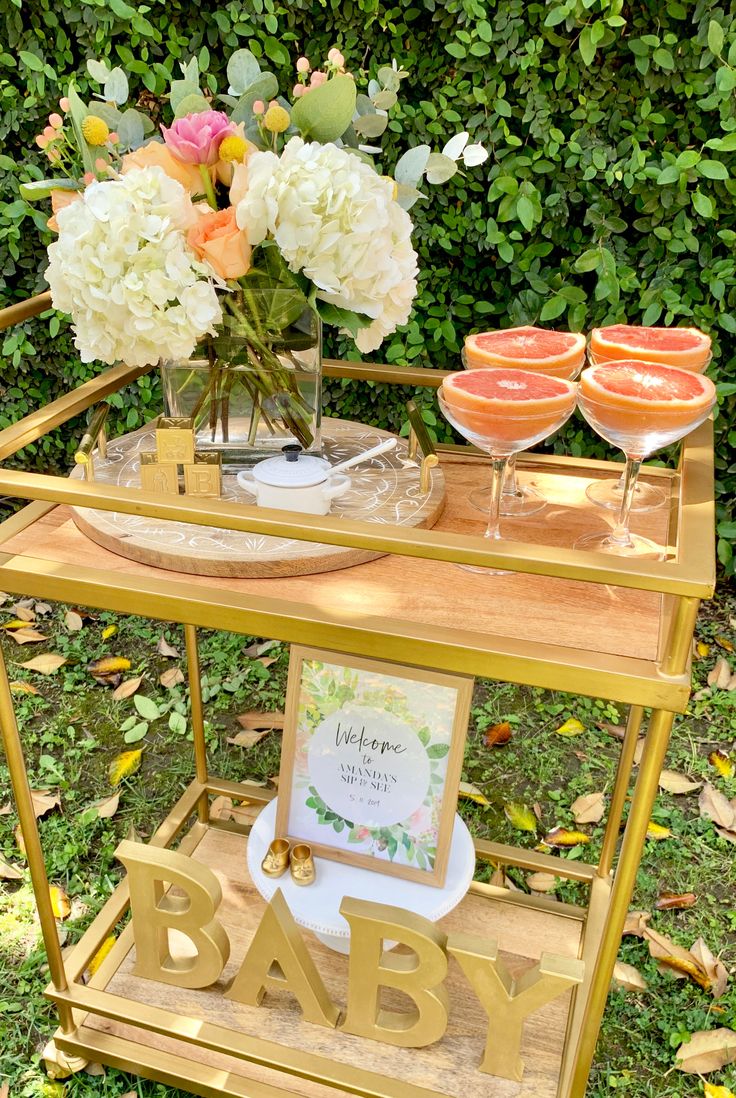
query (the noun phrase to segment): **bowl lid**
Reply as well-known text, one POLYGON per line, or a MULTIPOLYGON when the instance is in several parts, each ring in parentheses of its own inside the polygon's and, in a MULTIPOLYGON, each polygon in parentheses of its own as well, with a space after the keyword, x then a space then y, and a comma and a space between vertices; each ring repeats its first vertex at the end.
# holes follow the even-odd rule
POLYGON ((302 453, 302 448, 297 444, 284 446, 282 455, 258 462, 253 468, 253 476, 256 481, 270 486, 300 488, 313 486, 325 482, 330 474, 330 464, 322 458, 302 453))

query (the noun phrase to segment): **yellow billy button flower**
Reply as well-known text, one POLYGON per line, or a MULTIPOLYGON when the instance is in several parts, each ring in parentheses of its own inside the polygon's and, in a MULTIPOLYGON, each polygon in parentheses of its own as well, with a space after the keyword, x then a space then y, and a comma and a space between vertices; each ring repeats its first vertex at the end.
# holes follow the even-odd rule
POLYGON ((81 128, 84 139, 92 146, 103 146, 108 139, 110 133, 108 125, 98 116, 90 114, 83 119, 81 128))
POLYGON ((263 121, 264 126, 269 132, 276 133, 282 133, 287 129, 290 123, 290 117, 288 111, 280 105, 276 104, 270 106, 266 112, 263 121))
POLYGON ((219 149, 219 160, 229 163, 242 163, 245 157, 247 150, 247 144, 245 140, 238 135, 231 135, 224 138, 220 144, 219 149))

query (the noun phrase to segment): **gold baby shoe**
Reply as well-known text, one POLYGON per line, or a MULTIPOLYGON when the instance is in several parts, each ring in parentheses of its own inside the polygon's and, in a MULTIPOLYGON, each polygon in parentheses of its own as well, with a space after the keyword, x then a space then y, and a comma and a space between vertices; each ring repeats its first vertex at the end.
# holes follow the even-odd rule
POLYGON ((290 869, 292 879, 296 885, 305 886, 314 883, 316 876, 316 871, 311 848, 308 844, 298 844, 293 847, 291 851, 290 869))
POLYGON ((261 868, 264 874, 272 878, 276 878, 282 876, 286 871, 289 866, 290 858, 290 843, 285 839, 274 839, 270 844, 267 852, 261 864, 261 868))

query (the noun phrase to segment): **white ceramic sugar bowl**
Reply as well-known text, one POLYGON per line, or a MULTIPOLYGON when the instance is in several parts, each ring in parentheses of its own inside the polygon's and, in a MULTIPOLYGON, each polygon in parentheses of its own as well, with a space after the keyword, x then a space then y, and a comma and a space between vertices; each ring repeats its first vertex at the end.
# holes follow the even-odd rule
POLYGON ((277 509, 285 509, 308 514, 325 515, 330 512, 332 501, 346 493, 351 484, 351 477, 335 472, 325 459, 302 453, 299 444, 283 446, 282 455, 258 462, 253 468, 239 472, 237 476, 238 484, 247 492, 254 495, 258 506, 277 509))

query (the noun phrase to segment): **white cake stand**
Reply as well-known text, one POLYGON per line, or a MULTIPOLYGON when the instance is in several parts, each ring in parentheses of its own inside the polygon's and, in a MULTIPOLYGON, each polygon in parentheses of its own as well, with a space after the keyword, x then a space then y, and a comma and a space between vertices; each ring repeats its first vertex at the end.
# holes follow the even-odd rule
MULTIPOLYGON (((475 851, 472 838, 463 820, 456 814, 445 885, 443 889, 322 858, 315 858, 316 881, 310 886, 295 886, 288 871, 277 879, 266 876, 261 869, 261 863, 274 836, 277 799, 273 799, 260 813, 250 832, 247 848, 247 862, 251 878, 260 895, 268 902, 280 888, 297 923, 313 932, 320 941, 338 953, 349 953, 350 928, 338 910, 345 896, 393 905, 421 915, 431 921, 437 921, 449 913, 464 897, 472 880, 475 867, 475 851)), ((385 949, 393 948, 396 942, 384 942, 385 949)))

